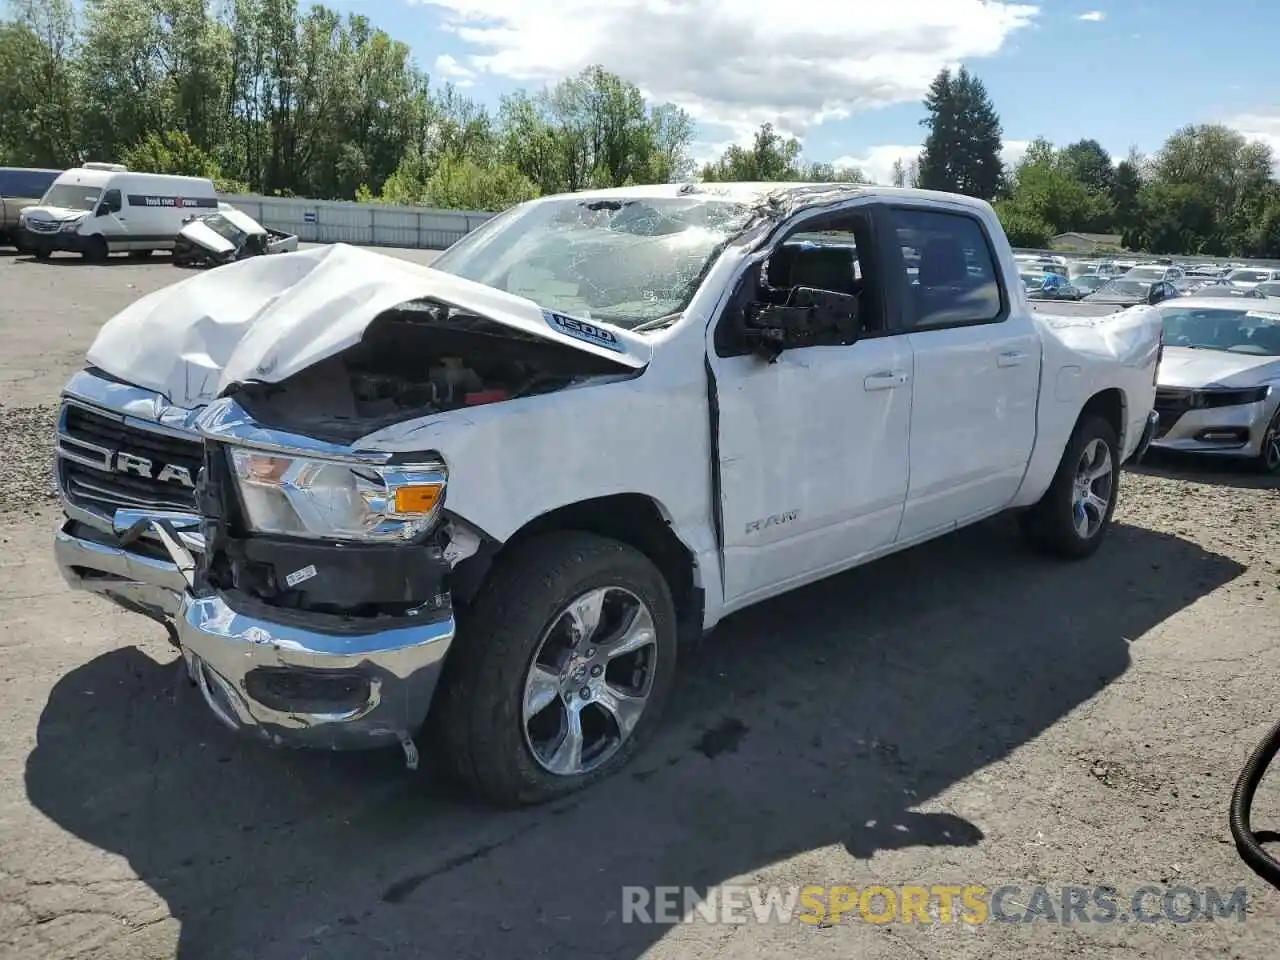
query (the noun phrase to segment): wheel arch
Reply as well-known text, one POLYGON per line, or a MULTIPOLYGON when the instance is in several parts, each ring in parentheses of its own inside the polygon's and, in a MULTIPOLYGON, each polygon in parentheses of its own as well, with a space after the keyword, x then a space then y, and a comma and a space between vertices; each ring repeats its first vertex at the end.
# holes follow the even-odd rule
POLYGON ((1095 392, 1085 403, 1076 421, 1076 427, 1089 415, 1101 415, 1114 428, 1119 444, 1119 451, 1122 458, 1125 449, 1127 426, 1128 402, 1123 390, 1114 386, 1095 392))
POLYGON ((626 543, 647 557, 658 568, 671 589, 682 639, 701 635, 705 602, 701 576, 695 553, 676 533, 669 513, 652 497, 639 493, 618 493, 561 505, 530 520, 503 542, 484 538, 478 551, 456 565, 451 583, 455 598, 464 604, 471 601, 487 578, 494 562, 512 547, 549 532, 571 530, 594 533, 626 543))

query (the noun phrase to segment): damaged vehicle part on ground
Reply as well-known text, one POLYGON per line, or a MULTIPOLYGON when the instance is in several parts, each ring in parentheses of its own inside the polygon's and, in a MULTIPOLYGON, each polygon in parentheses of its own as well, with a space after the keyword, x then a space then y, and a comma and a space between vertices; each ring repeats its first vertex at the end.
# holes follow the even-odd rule
POLYGON ((537 199, 489 220, 427 268, 345 245, 240 262, 144 297, 106 324, 66 390, 58 440, 59 486, 66 517, 54 544, 66 580, 168 624, 210 709, 228 725, 283 743, 344 748, 400 743, 411 766, 426 748, 478 795, 502 804, 541 803, 618 771, 655 731, 671 688, 681 645, 739 609, 1010 509, 1033 545, 1064 558, 1083 559, 1101 547, 1117 500, 1120 465, 1143 452, 1159 419, 1153 413, 1160 319, 1150 307, 1076 318, 1033 313, 1006 238, 989 204, 953 195, 849 185, 691 184, 627 188, 537 199))
POLYGON ((298 236, 263 226, 247 214, 224 202, 220 202, 218 212, 193 216, 185 220, 175 239, 172 254, 173 265, 183 267, 210 268, 250 257, 294 251, 298 249, 298 236))

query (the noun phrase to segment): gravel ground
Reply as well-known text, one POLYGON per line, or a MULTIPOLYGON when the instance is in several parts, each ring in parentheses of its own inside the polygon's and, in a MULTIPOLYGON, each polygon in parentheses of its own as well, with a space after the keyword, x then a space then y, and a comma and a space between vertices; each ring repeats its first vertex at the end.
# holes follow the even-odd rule
MULTIPOLYGON (((505 815, 471 807, 429 776, 406 774, 394 754, 355 756, 273 751, 229 737, 205 712, 158 627, 62 586, 47 545, 57 510, 48 500, 49 431, 57 392, 104 318, 136 296, 176 279, 168 264, 37 264, 0 258, 0 403, 5 413, 0 468, 0 719, 0 957, 29 958, 288 960, 377 956, 461 958, 824 958, 1225 957, 1270 960, 1280 928, 1280 899, 1243 869, 1229 840, 1225 807, 1242 760, 1280 709, 1280 652, 1273 640, 1280 607, 1280 492, 1276 484, 1221 469, 1164 463, 1125 473, 1122 502, 1106 549, 1084 565, 1058 565, 1026 554, 1005 520, 992 521, 733 616, 684 662, 670 720, 654 746, 624 775, 562 805, 505 815), (731 882, 759 885, 1019 884, 1025 906, 1033 887, 1116 885, 1122 903, 1143 884, 1248 889, 1244 922, 877 924, 849 918, 831 925, 621 924, 622 885, 708 887, 731 882)), ((1273 779, 1259 798, 1258 822, 1280 826, 1280 784, 1273 779)))

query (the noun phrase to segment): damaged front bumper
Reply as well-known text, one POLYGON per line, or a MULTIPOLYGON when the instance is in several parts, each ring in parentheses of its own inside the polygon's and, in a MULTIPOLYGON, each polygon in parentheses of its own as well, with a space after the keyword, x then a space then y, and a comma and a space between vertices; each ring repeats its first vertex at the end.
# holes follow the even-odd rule
POLYGON ((412 738, 425 719, 456 626, 450 610, 436 610, 419 618, 400 618, 391 626, 376 630, 349 620, 325 630, 318 629, 302 614, 291 624, 246 606, 245 600, 194 587, 192 554, 201 547, 200 536, 192 531, 195 517, 118 510, 110 532, 69 516, 55 534, 55 555, 60 572, 72 587, 96 593, 167 625, 191 676, 215 716, 231 729, 258 734, 276 744, 344 750, 401 744, 411 768, 418 760, 412 738))

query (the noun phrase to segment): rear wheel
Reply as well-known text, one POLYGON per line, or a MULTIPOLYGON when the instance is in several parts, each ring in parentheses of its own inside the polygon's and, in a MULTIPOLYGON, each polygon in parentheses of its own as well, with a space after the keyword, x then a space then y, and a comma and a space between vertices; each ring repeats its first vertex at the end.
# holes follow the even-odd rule
POLYGON ((583 532, 556 532, 512 549, 461 620, 458 641, 451 652, 431 723, 455 775, 474 793, 502 807, 540 803, 578 790, 612 774, 627 763, 653 731, 662 712, 675 670, 676 616, 668 585, 652 561, 625 543, 583 532))
POLYGON ((1071 436, 1052 483, 1040 501, 1020 517, 1023 533, 1034 546, 1044 552, 1067 559, 1084 559, 1098 550, 1109 528, 1118 497, 1120 464, 1117 435, 1110 423, 1102 416, 1090 415, 1082 419, 1071 436))
POLYGON ((101 262, 106 260, 109 255, 109 249, 105 240, 102 236, 98 235, 87 239, 82 255, 85 260, 92 262, 101 262))

